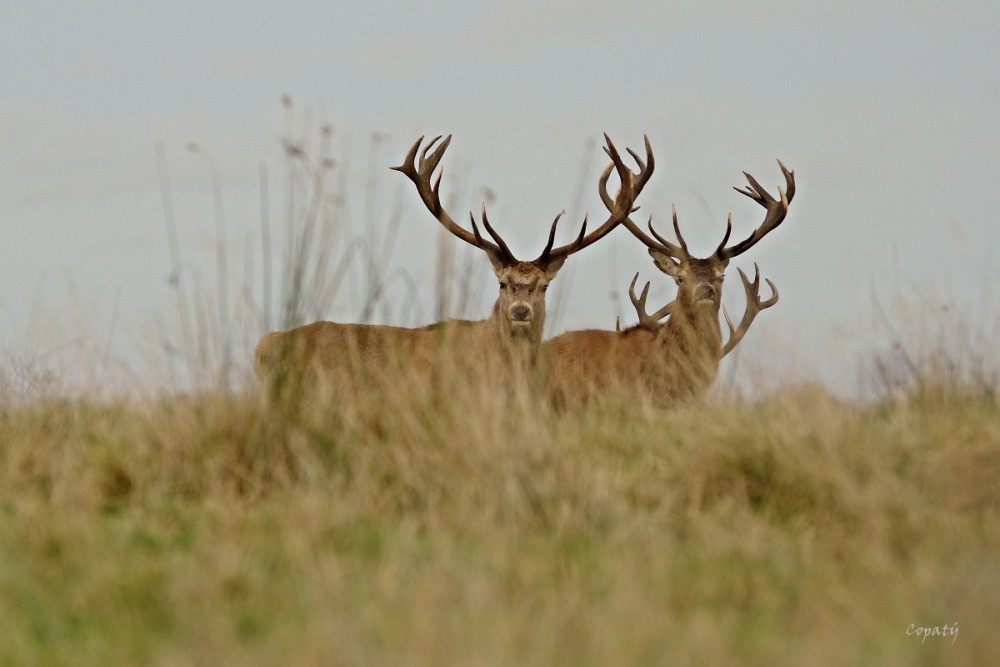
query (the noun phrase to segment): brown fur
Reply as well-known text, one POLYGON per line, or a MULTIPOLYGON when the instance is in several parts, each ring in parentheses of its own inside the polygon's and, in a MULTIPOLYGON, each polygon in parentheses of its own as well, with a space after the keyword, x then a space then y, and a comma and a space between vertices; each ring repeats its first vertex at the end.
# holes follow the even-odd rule
POLYGON ((534 366, 541 340, 545 314, 545 290, 563 262, 554 262, 544 271, 528 261, 511 265, 493 264, 501 288, 490 317, 482 321, 449 320, 418 328, 326 322, 318 322, 287 331, 266 334, 260 341, 255 352, 255 371, 265 385, 284 379, 331 382, 348 386, 407 375, 421 384, 430 382, 434 368, 445 363, 456 369, 474 370, 478 376, 490 372, 500 375, 530 371, 534 366))
MULTIPOLYGON (((668 321, 657 327, 638 326, 624 331, 586 330, 568 332, 545 342, 541 348, 548 393, 557 407, 590 402, 609 391, 637 391, 662 407, 702 397, 715 380, 722 349, 722 335, 719 320, 722 279, 725 263, 713 257, 708 259, 688 259, 670 270, 678 282, 678 296, 668 321)), ((659 267, 663 260, 654 256, 659 267)))

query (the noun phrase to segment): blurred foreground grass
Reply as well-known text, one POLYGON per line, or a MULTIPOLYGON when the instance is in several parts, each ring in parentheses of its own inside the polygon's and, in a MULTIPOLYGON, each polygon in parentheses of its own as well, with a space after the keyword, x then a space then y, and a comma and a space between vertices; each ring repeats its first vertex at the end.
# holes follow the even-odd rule
POLYGON ((203 395, 124 403, 42 399, 0 410, 0 664, 455 665, 856 664, 994 664, 1000 655, 1000 520, 1000 411, 994 394, 954 386, 895 397, 860 407, 838 402, 819 387, 795 387, 753 402, 717 402, 668 413, 613 399, 582 413, 557 415, 531 396, 499 397, 454 385, 442 393, 358 396, 348 403, 303 402, 294 410, 266 406, 256 396, 203 395), (921 640, 906 629, 958 623, 958 636, 921 640))

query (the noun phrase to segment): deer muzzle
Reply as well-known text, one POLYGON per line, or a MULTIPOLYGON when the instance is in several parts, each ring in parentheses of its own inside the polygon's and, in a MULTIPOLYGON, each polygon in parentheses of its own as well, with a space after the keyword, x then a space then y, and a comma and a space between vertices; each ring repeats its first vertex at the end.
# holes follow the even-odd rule
POLYGON ((512 326, 516 328, 527 327, 531 325, 533 317, 533 312, 531 306, 524 302, 518 302, 511 305, 509 312, 509 319, 512 326))
POLYGON ((694 296, 696 302, 701 303, 708 302, 715 303, 718 298, 718 292, 714 286, 708 283, 700 283, 695 289, 694 296))

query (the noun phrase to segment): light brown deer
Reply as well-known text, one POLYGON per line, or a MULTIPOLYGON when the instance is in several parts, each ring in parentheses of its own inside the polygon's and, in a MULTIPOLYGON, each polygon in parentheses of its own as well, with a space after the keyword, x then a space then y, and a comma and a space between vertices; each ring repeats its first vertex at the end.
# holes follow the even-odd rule
MULTIPOLYGON (((727 247, 732 229, 732 215, 728 221, 725 236, 713 254, 703 259, 691 256, 681 234, 675 208, 672 215, 674 229, 679 245, 669 242, 655 231, 650 220, 648 235, 630 219, 623 221, 624 225, 645 244, 657 267, 673 278, 678 288, 677 299, 652 315, 645 312, 648 283, 639 297, 634 294, 634 278, 628 292, 639 316, 639 324, 624 331, 589 330, 568 332, 544 343, 542 351, 548 392, 557 406, 575 402, 588 402, 614 389, 640 391, 658 405, 668 406, 702 397, 714 382, 720 360, 738 344, 759 312, 777 303, 778 293, 772 282, 768 280, 773 296, 763 301, 759 298, 760 278, 755 264, 755 279, 751 282, 740 269, 747 300, 746 310, 737 329, 725 313, 730 339, 723 345, 719 314, 724 274, 730 259, 746 252, 783 221, 795 192, 794 174, 778 161, 786 182, 786 190, 778 189, 779 197, 774 199, 750 174, 744 172, 750 188, 736 190, 757 202, 767 210, 763 223, 747 239, 727 247), (658 321, 669 314, 665 323, 658 321)), ((611 202, 606 187, 609 172, 605 169, 600 182, 601 196, 607 206, 611 202)))
MULTIPOLYGON (((307 378, 330 379, 336 384, 360 378, 369 382, 373 375, 391 376, 406 370, 425 380, 438 364, 449 363, 484 376, 505 375, 504 371, 530 371, 534 366, 542 336, 545 313, 545 290, 567 258, 606 236, 633 211, 634 200, 655 168, 648 138, 646 142, 647 158, 645 162, 629 149, 641 168, 634 174, 624 163, 608 135, 605 150, 612 161, 607 173, 615 169, 622 184, 616 197, 608 200, 609 218, 588 234, 586 216, 577 237, 570 243, 554 248, 556 228, 562 213, 552 223, 544 250, 534 261, 519 261, 489 222, 484 204, 480 220, 494 242, 484 239, 471 212, 471 232, 458 225, 444 209, 439 195, 441 173, 432 178, 452 138, 435 138, 421 151, 422 137, 413 144, 402 165, 392 168, 406 175, 414 184, 425 206, 450 233, 487 253, 499 283, 499 294, 489 317, 481 321, 449 320, 418 328, 321 322, 263 336, 257 347, 254 360, 257 373, 263 381, 307 378)), ((607 190, 605 175, 601 187, 607 190)))

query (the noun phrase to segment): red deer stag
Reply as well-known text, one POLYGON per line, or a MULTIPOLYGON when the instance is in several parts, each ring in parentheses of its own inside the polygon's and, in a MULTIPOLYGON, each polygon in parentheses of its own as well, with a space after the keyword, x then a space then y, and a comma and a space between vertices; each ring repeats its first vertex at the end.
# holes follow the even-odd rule
POLYGON ((412 180, 424 205, 448 232, 487 253, 501 288, 490 317, 481 321, 449 320, 418 328, 326 322, 317 322, 287 331, 265 334, 255 352, 255 369, 263 381, 305 378, 327 380, 351 387, 359 370, 366 381, 380 376, 390 380, 401 371, 416 373, 421 382, 432 376, 435 366, 445 362, 476 371, 481 376, 503 375, 505 371, 532 370, 541 341, 545 314, 545 290, 567 258, 607 235, 633 211, 634 201, 655 167, 647 138, 646 142, 647 162, 629 150, 641 168, 634 174, 625 164, 607 134, 607 154, 622 183, 617 196, 606 203, 611 214, 602 225, 588 233, 586 217, 577 238, 565 245, 553 247, 561 212, 552 223, 546 244, 540 256, 530 261, 518 260, 488 221, 484 204, 480 220, 493 241, 484 238, 471 212, 471 232, 457 224, 444 209, 440 196, 441 171, 433 177, 452 137, 434 139, 420 152, 423 136, 414 143, 401 166, 392 167, 412 180))
MULTIPOLYGON (((568 332, 546 342, 542 348, 548 392, 557 407, 572 402, 588 402, 613 389, 639 390, 659 406, 668 406, 702 397, 714 381, 721 358, 732 350, 745 334, 759 311, 775 304, 779 294, 769 279, 772 297, 763 301, 759 297, 760 278, 755 264, 755 279, 751 282, 740 269, 747 300, 746 311, 737 329, 725 314, 730 338, 723 346, 719 315, 723 278, 730 259, 746 252, 783 221, 795 192, 794 174, 778 161, 786 182, 786 190, 778 189, 779 197, 774 199, 749 173, 744 172, 750 188, 736 190, 757 202, 767 210, 763 223, 745 240, 727 247, 732 229, 732 215, 728 221, 725 236, 713 254, 703 259, 692 257, 681 234, 675 208, 672 215, 674 229, 679 245, 666 240, 649 225, 650 237, 629 218, 622 223, 646 245, 657 267, 673 278, 678 288, 676 300, 651 316, 644 311, 649 284, 638 298, 634 293, 635 278, 628 291, 639 315, 639 324, 624 331, 589 330, 568 332), (658 321, 669 314, 666 323, 658 321)), ((600 181, 601 196, 607 206, 612 203, 606 189, 610 171, 605 170, 600 181)))

